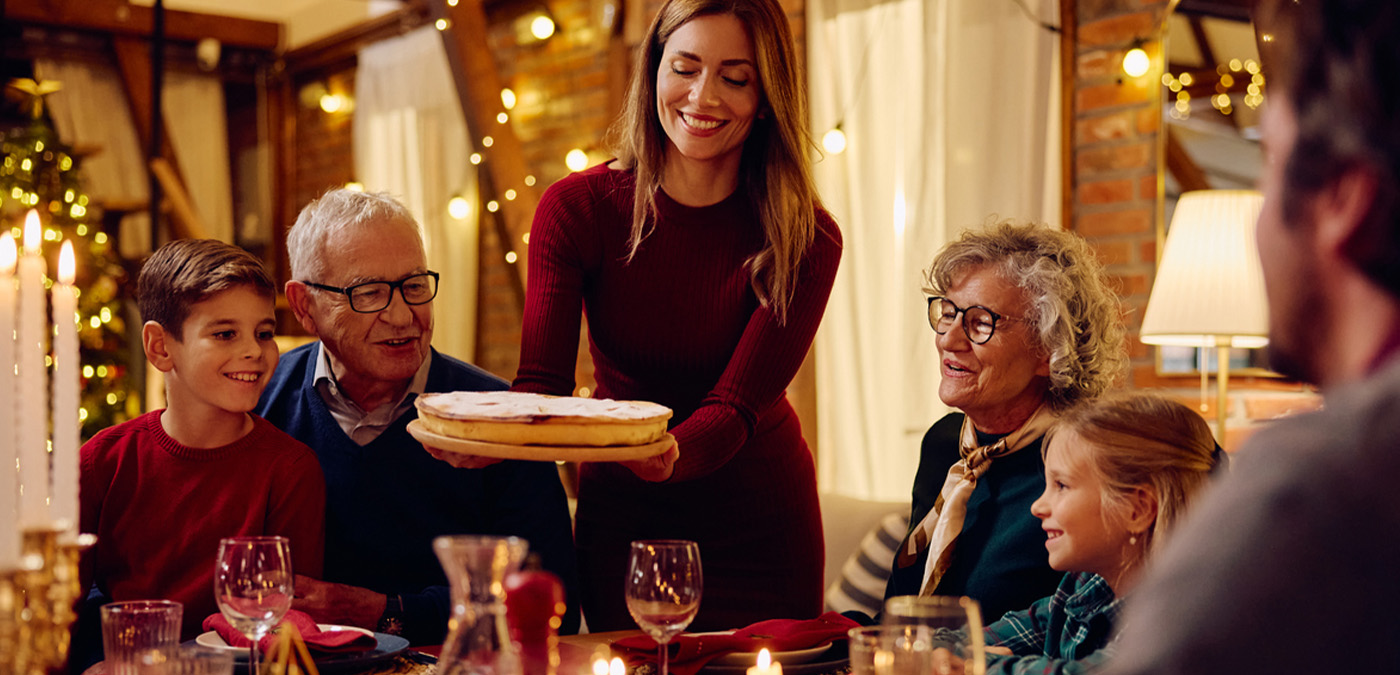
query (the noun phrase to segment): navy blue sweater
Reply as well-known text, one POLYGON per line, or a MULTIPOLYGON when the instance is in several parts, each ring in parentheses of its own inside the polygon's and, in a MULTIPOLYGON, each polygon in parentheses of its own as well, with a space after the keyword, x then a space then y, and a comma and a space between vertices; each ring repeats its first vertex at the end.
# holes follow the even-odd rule
MULTIPOLYGON (((430 456, 405 429, 417 412, 410 409, 370 444, 360 447, 342 431, 313 385, 319 341, 288 352, 283 357, 255 412, 317 452, 327 487, 325 580, 403 596, 405 637, 415 644, 442 643, 451 606, 446 577, 430 545, 435 536, 450 534, 515 535, 529 540, 531 550, 541 555, 543 566, 563 578, 570 606, 561 631, 573 634, 579 627, 576 563, 567 501, 554 463, 506 461, 481 469, 457 469, 430 456)), ((433 350, 426 392, 504 390, 507 383, 481 369, 433 350)))

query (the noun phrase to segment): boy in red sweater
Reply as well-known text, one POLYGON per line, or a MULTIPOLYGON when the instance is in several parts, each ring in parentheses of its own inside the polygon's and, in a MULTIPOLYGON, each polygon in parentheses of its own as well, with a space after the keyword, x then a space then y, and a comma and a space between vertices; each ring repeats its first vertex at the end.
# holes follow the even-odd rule
POLYGON ((184 603, 182 640, 198 636, 202 619, 218 611, 213 594, 213 576, 219 539, 232 536, 281 535, 290 538, 295 573, 320 578, 323 563, 325 490, 323 474, 313 451, 251 412, 280 358, 273 339, 275 286, 259 260, 240 248, 214 240, 175 240, 156 251, 140 270, 138 300, 143 320, 142 341, 147 360, 165 374, 168 407, 103 430, 81 448, 80 530, 98 535, 97 543, 84 561, 84 581, 91 590, 84 611, 95 613, 98 605, 115 600, 168 599, 184 603))

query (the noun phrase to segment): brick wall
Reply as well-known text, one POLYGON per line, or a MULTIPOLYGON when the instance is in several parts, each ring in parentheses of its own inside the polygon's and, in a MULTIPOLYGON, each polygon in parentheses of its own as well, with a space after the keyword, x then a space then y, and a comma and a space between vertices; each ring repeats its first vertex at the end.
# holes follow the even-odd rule
MULTIPOLYGON (((312 107, 298 102, 295 108, 295 178, 290 197, 298 210, 330 188, 343 186, 354 179, 352 131, 351 126, 352 118, 350 113, 327 114, 318 107, 312 107)), ((329 90, 354 96, 354 70, 342 70, 334 73, 318 73, 316 77, 294 82, 294 92, 300 91, 301 86, 316 80, 329 83, 329 90)))
MULTIPOLYGON (((1202 402, 1198 376, 1166 376, 1158 374, 1154 351, 1137 338, 1156 268, 1160 181, 1161 65, 1139 78, 1128 77, 1121 69, 1122 56, 1140 40, 1157 65, 1161 63, 1161 28, 1169 3, 1165 0, 1074 0, 1078 30, 1073 77, 1073 166, 1068 185, 1073 191, 1073 228, 1088 240, 1103 259, 1122 297, 1130 332, 1131 370, 1126 387, 1159 389, 1200 410, 1202 402)), ((1321 403, 1310 387, 1269 377, 1231 377, 1225 448, 1233 449, 1260 424, 1278 417, 1315 408, 1321 403)), ((1213 381, 1202 413, 1213 423, 1216 415, 1213 381)))

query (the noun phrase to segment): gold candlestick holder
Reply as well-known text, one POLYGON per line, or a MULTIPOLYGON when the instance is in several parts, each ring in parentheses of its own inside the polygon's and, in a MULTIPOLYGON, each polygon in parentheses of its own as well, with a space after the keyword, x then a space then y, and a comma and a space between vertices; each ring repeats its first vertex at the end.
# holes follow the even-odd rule
POLYGON ((76 618, 75 607, 83 592, 79 576, 80 555, 96 541, 92 535, 70 536, 63 527, 31 528, 22 533, 21 568, 0 573, 0 675, 48 675, 65 670, 71 638, 71 627, 76 618))

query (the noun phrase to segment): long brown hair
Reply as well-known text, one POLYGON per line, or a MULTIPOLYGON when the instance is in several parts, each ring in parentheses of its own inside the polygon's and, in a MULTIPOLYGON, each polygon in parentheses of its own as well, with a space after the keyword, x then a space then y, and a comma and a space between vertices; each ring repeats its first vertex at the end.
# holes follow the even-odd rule
POLYGON ((766 245, 747 261, 755 294, 783 322, 793 294, 798 268, 817 231, 815 211, 820 205, 810 167, 809 151, 813 146, 806 124, 805 96, 787 17, 777 0, 669 0, 659 10, 637 52, 625 106, 611 133, 619 163, 635 171, 636 185, 628 258, 629 262, 647 234, 646 220, 657 215, 656 199, 665 166, 667 138, 657 111, 656 76, 667 40, 684 24, 699 16, 731 14, 747 27, 754 49, 762 97, 760 112, 743 146, 739 178, 757 207, 766 245))

